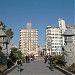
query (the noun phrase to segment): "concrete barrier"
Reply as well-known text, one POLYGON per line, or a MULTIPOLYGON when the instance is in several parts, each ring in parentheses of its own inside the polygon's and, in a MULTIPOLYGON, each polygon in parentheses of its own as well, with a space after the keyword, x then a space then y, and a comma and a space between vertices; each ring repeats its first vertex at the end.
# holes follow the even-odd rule
POLYGON ((62 68, 57 65, 54 67, 59 70, 65 74, 68 75, 75 75, 75 74, 72 73, 62 68))
POLYGON ((6 75, 18 66, 15 66, 17 65, 13 66, 5 71, 6 72, 0 73, 0 75, 6 75))

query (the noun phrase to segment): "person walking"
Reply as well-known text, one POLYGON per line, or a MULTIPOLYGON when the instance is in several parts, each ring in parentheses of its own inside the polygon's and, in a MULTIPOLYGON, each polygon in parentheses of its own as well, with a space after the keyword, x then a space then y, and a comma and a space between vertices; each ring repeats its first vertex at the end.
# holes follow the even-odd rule
POLYGON ((54 65, 53 61, 53 57, 51 56, 49 56, 49 60, 50 64, 49 62, 51 70, 53 71, 54 65))
POLYGON ((45 63, 46 65, 47 60, 48 56, 47 58, 47 54, 44 58, 45 63))
POLYGON ((20 74, 21 71, 22 61, 19 57, 17 60, 17 63, 18 71, 20 74))
POLYGON ((28 61, 28 56, 26 54, 26 64, 28 61))

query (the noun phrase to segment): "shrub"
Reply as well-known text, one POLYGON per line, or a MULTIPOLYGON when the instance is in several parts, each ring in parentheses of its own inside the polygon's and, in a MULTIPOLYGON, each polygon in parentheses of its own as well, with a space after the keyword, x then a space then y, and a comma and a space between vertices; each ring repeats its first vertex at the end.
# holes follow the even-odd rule
POLYGON ((75 64, 74 62, 71 66, 64 68, 67 70, 75 74, 75 64))
POLYGON ((4 72, 7 68, 7 66, 5 65, 0 65, 0 72, 4 72))
POLYGON ((13 55, 15 54, 11 52, 9 56, 10 59, 14 62, 16 62, 16 56, 13 55))
POLYGON ((74 62, 71 66, 75 68, 75 64, 74 62))
POLYGON ((25 62, 25 57, 20 58, 22 59, 22 62, 25 62))
POLYGON ((13 66, 14 64, 14 62, 10 59, 8 59, 7 62, 7 68, 9 68, 13 66))
POLYGON ((57 56, 53 56, 54 62, 55 64, 60 66, 62 66, 60 67, 65 66, 65 64, 63 56, 59 55, 57 56))

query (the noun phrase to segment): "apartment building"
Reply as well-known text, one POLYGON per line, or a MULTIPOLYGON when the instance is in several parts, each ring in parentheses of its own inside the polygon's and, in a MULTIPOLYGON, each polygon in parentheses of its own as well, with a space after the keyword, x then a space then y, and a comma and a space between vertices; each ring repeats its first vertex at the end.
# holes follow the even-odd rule
POLYGON ((26 27, 27 25, 26 29, 21 29, 20 32, 20 48, 22 52, 22 53, 27 54, 37 54, 38 50, 38 30, 36 29, 32 29, 31 23, 29 22, 27 22, 26 27))
POLYGON ((54 55, 58 55, 62 53, 62 46, 64 46, 64 38, 62 34, 65 32, 66 28, 65 24, 65 20, 63 19, 59 19, 58 22, 58 27, 48 26, 46 28, 46 46, 47 54, 54 55))

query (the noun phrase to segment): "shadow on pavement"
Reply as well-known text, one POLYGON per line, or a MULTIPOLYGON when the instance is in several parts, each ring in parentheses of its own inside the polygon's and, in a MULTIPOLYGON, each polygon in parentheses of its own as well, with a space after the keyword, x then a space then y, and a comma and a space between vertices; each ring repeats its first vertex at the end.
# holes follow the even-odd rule
POLYGON ((48 67, 51 71, 55 71, 49 66, 45 66, 48 67))
POLYGON ((24 69, 21 68, 20 72, 22 72, 24 69))

